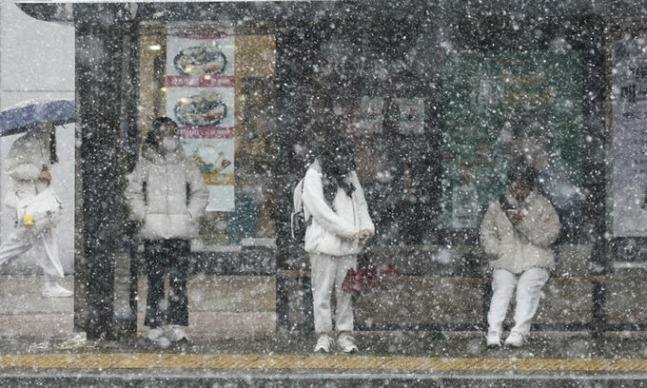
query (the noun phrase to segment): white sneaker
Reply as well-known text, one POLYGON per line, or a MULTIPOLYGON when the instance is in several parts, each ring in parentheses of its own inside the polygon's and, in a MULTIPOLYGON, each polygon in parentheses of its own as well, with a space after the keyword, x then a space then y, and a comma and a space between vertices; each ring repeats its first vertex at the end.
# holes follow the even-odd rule
POLYGON ((41 293, 43 297, 56 298, 63 298, 72 296, 73 292, 64 288, 57 283, 49 284, 51 283, 46 283, 41 293))
POLYGON ((327 353, 330 352, 331 346, 333 341, 331 337, 327 334, 323 334, 319 336, 317 343, 315 347, 314 352, 323 352, 327 353))
POLYGON ((505 341, 505 345, 513 347, 522 347, 525 342, 525 340, 524 335, 518 332, 514 331, 512 331, 509 335, 505 341))
POLYGON ((352 336, 348 334, 341 334, 338 338, 337 343, 341 350, 346 353, 353 353, 358 352, 358 349, 352 336))
POLYGON ((159 327, 150 330, 146 338, 146 340, 156 345, 162 349, 167 349, 171 343, 168 338, 165 337, 163 328, 159 327))
POLYGON ((170 340, 173 342, 178 342, 183 341, 188 342, 188 340, 187 336, 183 327, 178 325, 172 325, 171 330, 171 336, 170 340))
POLYGON ((501 346, 501 342, 500 335, 498 332, 488 332, 487 336, 486 337, 486 343, 488 347, 499 347, 501 346))
POLYGON ((158 346, 162 349, 166 349, 170 347, 171 343, 168 338, 167 338, 163 336, 156 341, 155 341, 157 345, 158 346))

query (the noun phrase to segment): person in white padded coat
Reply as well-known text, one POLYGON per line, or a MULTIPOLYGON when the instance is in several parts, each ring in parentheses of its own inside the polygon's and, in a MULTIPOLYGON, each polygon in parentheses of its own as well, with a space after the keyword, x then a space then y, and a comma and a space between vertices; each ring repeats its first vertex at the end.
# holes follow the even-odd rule
MULTIPOLYGON (((51 164, 57 160, 50 147, 51 137, 54 130, 53 124, 39 124, 28 129, 26 134, 15 140, 11 147, 5 162, 5 168, 11 179, 11 187, 8 191, 4 201, 14 214, 19 201, 33 197, 44 190, 52 184, 51 164)), ((38 264, 43 270, 45 277, 45 282, 41 295, 45 297, 70 297, 74 293, 58 284, 58 280, 64 278, 64 270, 60 259, 55 226, 46 227, 42 229, 36 229, 24 226, 21 220, 16 220, 12 233, 5 239, 0 247, 0 266, 10 262, 32 248, 36 249, 36 259, 38 264)))
POLYGON ((514 315, 514 324, 505 342, 507 346, 518 347, 523 345, 530 331, 531 321, 535 314, 540 300, 543 296, 542 289, 549 278, 550 270, 554 267, 555 261, 550 246, 557 239, 561 226, 557 213, 549 201, 537 192, 536 181, 537 173, 529 163, 521 162, 511 167, 508 173, 508 191, 498 200, 491 203, 483 219, 480 230, 481 243, 486 253, 492 258, 489 266, 493 269, 492 288, 493 293, 488 314, 488 330, 486 341, 488 346, 501 346, 502 325, 506 315, 512 295, 516 286, 516 307, 514 315))
POLYGON ((141 225, 139 234, 144 242, 144 257, 148 278, 148 292, 146 306, 145 325, 151 327, 146 339, 163 348, 168 347, 172 342, 179 343, 188 342, 184 327, 189 325, 187 282, 189 266, 190 240, 197 237, 199 233, 198 219, 202 216, 208 200, 208 190, 198 169, 185 154, 180 144, 177 124, 169 118, 161 117, 154 120, 148 134, 140 157, 133 171, 128 177, 128 184, 125 195, 131 207, 131 217, 141 225), (166 301, 164 289, 166 275, 169 279, 170 290, 166 301), (166 336, 164 325, 170 325, 170 341, 166 336))
POLYGON ((304 216, 309 223, 305 236, 305 250, 310 254, 315 332, 318 337, 315 352, 329 352, 333 343, 332 330, 331 296, 334 288, 336 299, 335 329, 338 333, 337 343, 343 352, 356 352, 358 349, 351 334, 354 323, 352 294, 342 291, 341 286, 347 271, 357 266, 357 255, 363 248, 367 240, 374 234, 375 228, 368 212, 368 207, 355 170, 354 145, 351 140, 340 136, 335 136, 325 144, 317 160, 310 166, 304 178, 303 195, 304 216))

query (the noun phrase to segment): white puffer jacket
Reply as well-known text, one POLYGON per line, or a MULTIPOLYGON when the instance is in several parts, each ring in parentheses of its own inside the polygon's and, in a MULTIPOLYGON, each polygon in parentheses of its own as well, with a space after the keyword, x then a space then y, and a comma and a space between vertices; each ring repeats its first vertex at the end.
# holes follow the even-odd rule
POLYGON ((561 227, 557 213, 549 201, 534 190, 520 203, 508 193, 506 196, 509 202, 524 218, 515 228, 504 212, 498 200, 491 203, 483 219, 480 230, 481 243, 486 253, 492 256, 491 267, 495 269, 504 269, 514 273, 521 273, 533 267, 553 269, 555 262, 550 246, 557 238, 561 227))
POLYGON ((5 162, 6 170, 8 174, 12 179, 12 189, 8 191, 3 202, 9 207, 16 208, 18 200, 33 196, 42 191, 49 185, 47 181, 41 180, 39 178, 44 168, 50 169, 50 152, 47 146, 45 136, 34 131, 30 131, 21 137, 15 140, 11 147, 5 162))
POLYGON ((182 149, 178 149, 175 153, 167 154, 165 157, 151 150, 144 151, 132 173, 128 177, 128 185, 124 194, 131 205, 131 217, 143 224, 140 231, 141 238, 149 240, 162 239, 191 239, 197 237, 199 232, 198 219, 203 213, 208 201, 208 191, 198 168, 185 155, 182 149))
POLYGON ((368 207, 356 173, 351 171, 351 180, 356 189, 350 198, 341 187, 339 188, 333 202, 332 209, 324 197, 323 191, 322 174, 318 162, 314 162, 306 173, 303 186, 303 203, 305 220, 312 219, 306 231, 305 238, 305 251, 311 253, 319 253, 334 256, 343 256, 357 254, 362 250, 362 246, 356 241, 349 241, 350 237, 363 230, 369 230, 373 235, 375 228, 368 212, 368 207))

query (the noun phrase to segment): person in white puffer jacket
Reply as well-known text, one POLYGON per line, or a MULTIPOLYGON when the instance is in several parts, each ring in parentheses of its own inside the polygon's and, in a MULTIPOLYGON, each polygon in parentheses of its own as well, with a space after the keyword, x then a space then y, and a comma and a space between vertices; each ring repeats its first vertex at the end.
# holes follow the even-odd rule
POLYGON ((327 142, 317 160, 310 166, 304 178, 303 193, 304 217, 309 222, 305 236, 305 250, 310 254, 315 332, 319 336, 314 352, 329 352, 333 341, 332 330, 331 296, 334 288, 336 299, 335 329, 338 333, 337 342, 342 351, 349 353, 358 351, 351 334, 354 324, 352 295, 342 290, 341 286, 348 269, 357 267, 357 255, 363 248, 366 242, 375 232, 375 228, 368 212, 368 208, 363 191, 355 171, 354 152, 354 145, 350 139, 338 136, 327 142))
MULTIPOLYGON (((15 218, 18 202, 34 197, 52 184, 51 164, 56 162, 56 156, 51 147, 52 136, 55 130, 53 124, 38 124, 28 129, 26 134, 15 140, 11 147, 5 162, 5 168, 11 179, 11 186, 6 195, 4 201, 5 205, 11 209, 15 218)), ((41 295, 45 297, 72 297, 73 292, 59 285, 58 280, 64 278, 64 270, 60 259, 55 226, 51 226, 40 229, 24 226, 22 220, 16 220, 12 233, 5 239, 0 247, 0 265, 5 265, 18 257, 33 247, 36 251, 36 259, 38 264, 43 270, 45 277, 45 282, 41 295)))
POLYGON ((199 231, 198 221, 204 212, 208 199, 208 190, 198 169, 185 154, 179 142, 177 124, 169 118, 163 117, 154 120, 141 155, 133 171, 128 177, 128 184, 125 195, 131 207, 131 217, 140 224, 140 236, 144 241, 144 257, 148 278, 148 291, 146 307, 145 324, 151 328, 147 340, 163 348, 168 347, 172 341, 176 343, 184 343, 189 341, 183 328, 189 325, 187 283, 189 266, 190 240, 198 237, 199 231), (170 289, 167 302, 164 291, 166 275, 169 277, 170 289), (171 325, 171 341, 165 336, 164 325, 171 325))
POLYGON ((513 293, 516 286, 516 307, 514 317, 514 325, 504 344, 518 348, 523 345, 530 331, 531 321, 535 314, 542 295, 542 289, 549 278, 550 271, 555 265, 554 255, 550 248, 551 244, 557 239, 561 226, 557 213, 549 201, 537 192, 536 183, 537 174, 532 165, 522 162, 510 168, 508 175, 508 192, 498 200, 491 203, 483 219, 480 230, 481 243, 486 253, 492 258, 490 265, 493 270, 492 289, 493 293, 488 316, 488 330, 486 341, 488 346, 501 346, 502 325, 513 293))

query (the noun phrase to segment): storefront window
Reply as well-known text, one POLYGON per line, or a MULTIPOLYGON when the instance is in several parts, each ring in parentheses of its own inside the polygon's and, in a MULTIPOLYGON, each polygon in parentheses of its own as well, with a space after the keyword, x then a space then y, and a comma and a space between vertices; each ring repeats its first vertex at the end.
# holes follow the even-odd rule
POLYGON ((279 49, 280 70, 288 68, 291 79, 290 103, 285 105, 285 111, 290 120, 288 127, 300 129, 286 146, 294 149, 294 162, 291 169, 297 181, 317 152, 316 145, 333 133, 340 133, 354 140, 357 172, 366 196, 371 217, 376 227, 376 234, 370 243, 377 246, 432 245, 437 242, 437 220, 440 174, 439 138, 440 74, 436 65, 433 33, 410 36, 411 26, 405 24, 391 25, 367 22, 360 25, 333 25, 323 22, 300 31, 285 31, 279 49))
POLYGON ((582 57, 554 49, 545 51, 519 52, 498 51, 453 53, 447 56, 444 107, 443 159, 444 171, 442 208, 444 227, 454 230, 476 228, 487 205, 505 192, 507 166, 523 158, 530 160, 539 173, 538 189, 550 199, 560 215, 564 236, 572 239, 580 235, 579 230, 586 230, 582 224, 582 211, 586 195, 582 165, 582 128, 583 124, 581 94, 583 80, 582 57))
POLYGON ((206 216, 201 226, 201 242, 207 246, 242 245, 253 243, 271 243, 275 234, 268 205, 273 201, 269 186, 274 126, 272 111, 274 105, 275 39, 273 35, 239 34, 231 23, 157 23, 141 25, 140 51, 138 125, 143 138, 153 118, 167 115, 179 124, 183 149, 199 168, 210 193, 206 216))

